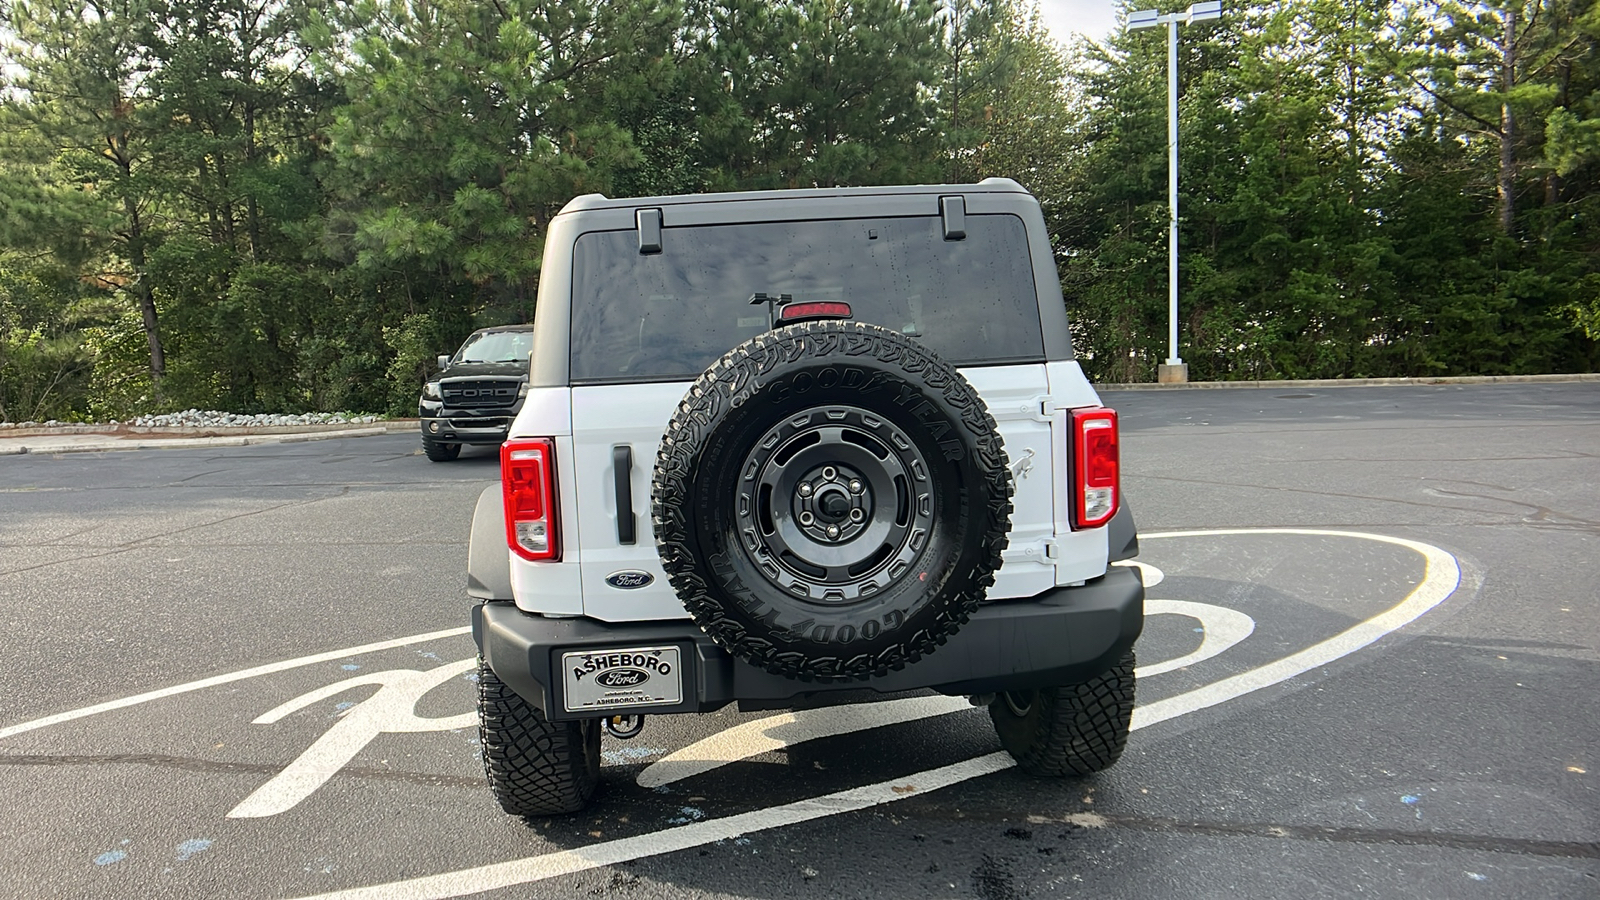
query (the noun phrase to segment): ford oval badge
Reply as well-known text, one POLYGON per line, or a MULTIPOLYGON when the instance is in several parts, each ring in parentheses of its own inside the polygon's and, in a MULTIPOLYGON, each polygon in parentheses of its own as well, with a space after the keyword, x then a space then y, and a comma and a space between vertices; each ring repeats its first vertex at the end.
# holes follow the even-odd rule
POLYGON ((655 578, 649 573, 641 571, 626 570, 613 573, 605 578, 606 583, 615 588, 627 590, 642 588, 652 584, 655 578))
POLYGON ((636 687, 650 680, 649 673, 639 669, 628 667, 621 667, 603 672, 595 677, 595 682, 601 686, 611 688, 636 687))

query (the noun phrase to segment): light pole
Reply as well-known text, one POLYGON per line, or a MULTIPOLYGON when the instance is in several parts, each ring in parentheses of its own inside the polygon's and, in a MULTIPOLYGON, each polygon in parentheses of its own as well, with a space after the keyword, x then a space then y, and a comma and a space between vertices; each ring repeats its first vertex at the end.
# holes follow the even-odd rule
POLYGON ((1155 10, 1142 10, 1129 13, 1128 26, 1130 30, 1150 28, 1164 23, 1168 28, 1168 139, 1169 161, 1168 185, 1169 213, 1169 356, 1164 365, 1158 366, 1158 383, 1187 383, 1187 365, 1179 358, 1177 345, 1178 261, 1178 202, 1177 31, 1178 25, 1220 18, 1223 9, 1220 0, 1192 4, 1186 11, 1161 15, 1155 10))

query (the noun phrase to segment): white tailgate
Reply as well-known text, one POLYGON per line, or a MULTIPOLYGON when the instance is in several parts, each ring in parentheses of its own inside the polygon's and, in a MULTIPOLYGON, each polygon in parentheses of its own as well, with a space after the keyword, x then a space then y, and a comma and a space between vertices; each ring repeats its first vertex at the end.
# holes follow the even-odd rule
MULTIPOLYGON (((651 473, 661 437, 688 384, 678 383, 575 387, 571 391, 572 453, 559 461, 563 510, 575 512, 575 521, 567 519, 563 542, 567 562, 577 562, 584 615, 610 622, 687 618, 660 565, 649 515, 651 473), (632 455, 630 481, 635 527, 634 544, 619 541, 613 450, 624 445, 632 455), (644 587, 620 588, 606 582, 619 572, 647 572, 654 580, 644 587)), ((1052 441, 1052 432, 1066 436, 1066 411, 1044 415, 1046 401, 1060 407, 1097 405, 1098 399, 1073 362, 964 369, 962 374, 977 388, 997 422, 1012 468, 1016 488, 1009 545, 989 596, 996 599, 1032 596, 1056 586, 1104 574, 1106 553, 1105 529, 1072 534, 1064 492, 1068 463, 1065 439, 1052 441)))
POLYGON ((1010 462, 1014 483, 1012 527, 1000 570, 987 596, 997 599, 1033 596, 1057 585, 1054 562, 1046 555, 1046 543, 1056 532, 1056 483, 1052 457, 1052 424, 1042 413, 1042 403, 1049 390, 1045 367, 1041 364, 1024 365, 962 369, 962 373, 979 392, 997 423, 1010 462))
POLYGON ((1047 370, 1053 407, 1052 426, 1060 437, 1055 442, 1053 466, 1056 473, 1056 483, 1063 487, 1057 492, 1055 515, 1057 584, 1074 584, 1106 574, 1109 551, 1108 528, 1101 527, 1074 532, 1071 527, 1071 513, 1068 487, 1071 483, 1071 458, 1070 409, 1102 405, 1101 401, 1076 361, 1047 363, 1047 370))
POLYGON ((689 382, 574 387, 572 391, 572 424, 575 455, 569 470, 574 473, 577 503, 577 528, 568 546, 581 545, 580 565, 584 615, 607 622, 688 618, 660 564, 650 519, 650 480, 658 449, 671 415, 689 387, 689 382), (622 445, 629 448, 632 458, 630 481, 635 527, 634 544, 622 544, 619 539, 613 449, 622 445), (607 576, 627 571, 649 573, 654 580, 645 587, 619 588, 607 583, 607 576))

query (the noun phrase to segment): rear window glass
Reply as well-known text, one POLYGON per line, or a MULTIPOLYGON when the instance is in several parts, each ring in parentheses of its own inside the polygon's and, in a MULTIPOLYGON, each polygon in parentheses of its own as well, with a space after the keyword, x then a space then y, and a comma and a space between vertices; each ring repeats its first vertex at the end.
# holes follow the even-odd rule
POLYGON ((748 302, 755 293, 792 295, 795 301, 841 301, 851 304, 853 320, 873 323, 912 336, 955 364, 1042 361, 1043 342, 1024 224, 1013 215, 969 215, 965 240, 944 241, 939 217, 830 220, 665 228, 661 254, 640 255, 634 230, 582 234, 574 248, 571 379, 578 383, 692 379, 728 350, 768 328, 768 309, 748 302))

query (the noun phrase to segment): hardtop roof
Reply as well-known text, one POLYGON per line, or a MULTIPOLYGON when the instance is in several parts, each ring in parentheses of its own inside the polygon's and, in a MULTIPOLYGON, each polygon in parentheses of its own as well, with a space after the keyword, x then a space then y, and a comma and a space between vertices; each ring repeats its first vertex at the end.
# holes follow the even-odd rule
POLYGON ((976 184, 896 185, 884 186, 817 188, 781 190, 731 192, 624 198, 610 198, 598 193, 581 195, 568 202, 557 215, 564 215, 586 211, 710 203, 763 202, 843 197, 906 195, 946 195, 954 193, 1029 193, 1018 182, 1008 178, 988 178, 976 184))
POLYGON ((509 324, 492 326, 476 329, 472 334, 507 332, 530 332, 535 329, 535 325, 531 324, 509 324))

